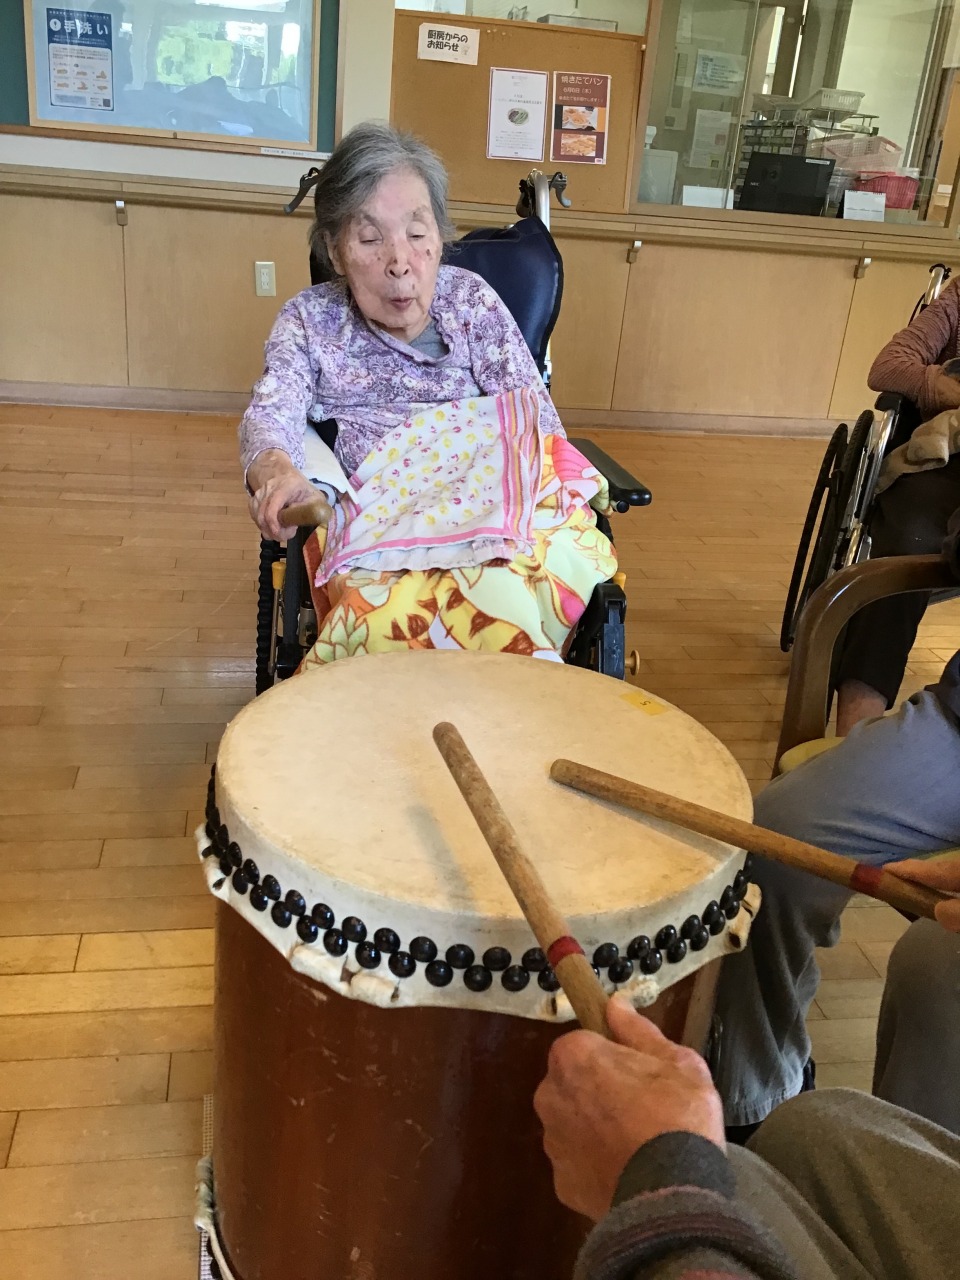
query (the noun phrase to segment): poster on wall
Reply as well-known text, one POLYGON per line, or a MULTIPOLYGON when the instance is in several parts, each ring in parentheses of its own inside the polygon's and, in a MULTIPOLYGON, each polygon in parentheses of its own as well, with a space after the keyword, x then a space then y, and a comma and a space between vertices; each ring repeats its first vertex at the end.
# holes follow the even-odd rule
POLYGON ((696 120, 688 163, 690 167, 719 171, 723 164, 726 155, 733 114, 729 112, 699 109, 696 112, 696 120))
POLYGON ((114 108, 113 34, 111 13, 59 8, 46 8, 46 27, 51 105, 113 112, 114 108))
POLYGON ((743 85, 746 72, 747 58, 743 55, 732 54, 720 51, 712 51, 698 50, 692 86, 694 90, 726 97, 739 96, 743 85))
POLYGON ((540 162, 544 159, 544 141, 549 84, 548 73, 515 69, 491 68, 487 145, 487 159, 516 159, 540 162))
POLYGON ((605 164, 606 160, 611 81, 611 75, 554 72, 554 85, 551 160, 555 162, 605 164))
POLYGON ((450 62, 465 65, 477 65, 480 33, 478 29, 441 26, 434 22, 420 24, 418 38, 418 59, 450 62))

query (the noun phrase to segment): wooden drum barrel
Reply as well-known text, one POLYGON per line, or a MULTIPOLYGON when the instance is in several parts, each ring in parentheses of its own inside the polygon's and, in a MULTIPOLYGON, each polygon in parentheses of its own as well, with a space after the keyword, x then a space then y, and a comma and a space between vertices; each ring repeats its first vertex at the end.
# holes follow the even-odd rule
POLYGON ((711 962, 744 944, 749 926, 742 852, 578 796, 548 780, 552 759, 566 756, 744 817, 751 815, 750 791, 733 759, 709 733, 680 711, 607 677, 528 658, 428 651, 356 658, 300 676, 245 707, 226 732, 209 801, 202 863, 217 897, 216 1060, 210 1225, 223 1276, 239 1280, 536 1280, 569 1276, 588 1225, 557 1203, 532 1104, 552 1040, 570 1027, 571 1012, 430 737, 439 719, 456 723, 516 827, 523 844, 609 990, 622 989, 676 1041, 701 1042, 709 1015, 711 962))

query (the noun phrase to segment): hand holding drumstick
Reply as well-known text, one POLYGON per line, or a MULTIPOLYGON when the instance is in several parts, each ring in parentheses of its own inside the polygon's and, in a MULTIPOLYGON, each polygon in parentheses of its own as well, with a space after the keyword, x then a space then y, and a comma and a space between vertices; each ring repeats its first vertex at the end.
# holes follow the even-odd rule
POLYGON ((615 995, 608 1003, 609 1040, 576 1030, 557 1039, 550 1050, 547 1075, 534 1097, 534 1107, 544 1127, 544 1149, 553 1166, 555 1190, 562 1203, 597 1222, 608 1212, 621 1174, 635 1152, 650 1141, 666 1133, 693 1132, 725 1149, 723 1109, 705 1060, 693 1050, 673 1043, 648 1019, 634 1009, 625 996, 615 995))
POLYGON ((857 862, 798 840, 599 770, 567 760, 556 760, 551 768, 551 777, 556 781, 591 796, 695 831, 712 839, 738 847, 873 897, 911 915, 936 918, 938 912, 958 907, 950 896, 893 874, 891 870, 857 862))

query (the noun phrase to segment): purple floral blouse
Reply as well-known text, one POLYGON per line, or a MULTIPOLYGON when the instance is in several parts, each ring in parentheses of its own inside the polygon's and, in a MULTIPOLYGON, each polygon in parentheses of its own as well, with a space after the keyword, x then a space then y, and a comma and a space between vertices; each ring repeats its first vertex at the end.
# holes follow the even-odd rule
POLYGON ((260 452, 275 448, 285 451, 298 468, 305 466, 303 440, 307 422, 335 418, 339 425, 336 453, 347 475, 352 475, 374 446, 387 434, 427 405, 539 385, 541 402, 540 428, 546 435, 564 431, 520 331, 502 300, 478 275, 460 268, 441 266, 430 312, 449 353, 436 360, 370 325, 356 307, 342 280, 307 289, 283 305, 266 345, 265 367, 240 426, 241 459, 245 471, 260 452))

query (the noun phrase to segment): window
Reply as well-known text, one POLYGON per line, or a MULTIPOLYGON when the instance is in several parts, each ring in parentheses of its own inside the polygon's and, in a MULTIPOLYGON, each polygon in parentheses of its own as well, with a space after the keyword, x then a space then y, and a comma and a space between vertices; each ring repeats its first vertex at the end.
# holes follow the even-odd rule
POLYGON ((314 0, 181 0, 88 0, 82 5, 57 5, 45 0, 32 0, 31 121, 38 125, 59 125, 82 129, 133 130, 180 136, 208 136, 313 147, 316 127, 317 7, 314 0))
POLYGON ((637 202, 715 207, 905 223, 943 224, 960 156, 960 88, 953 0, 794 0, 779 4, 745 0, 663 0, 646 138, 639 171, 637 202))
POLYGON ((633 34, 643 34, 646 28, 648 5, 647 0, 533 0, 529 3, 519 4, 512 0, 436 0, 418 3, 396 0, 396 8, 465 15, 476 17, 590 27, 633 34))

